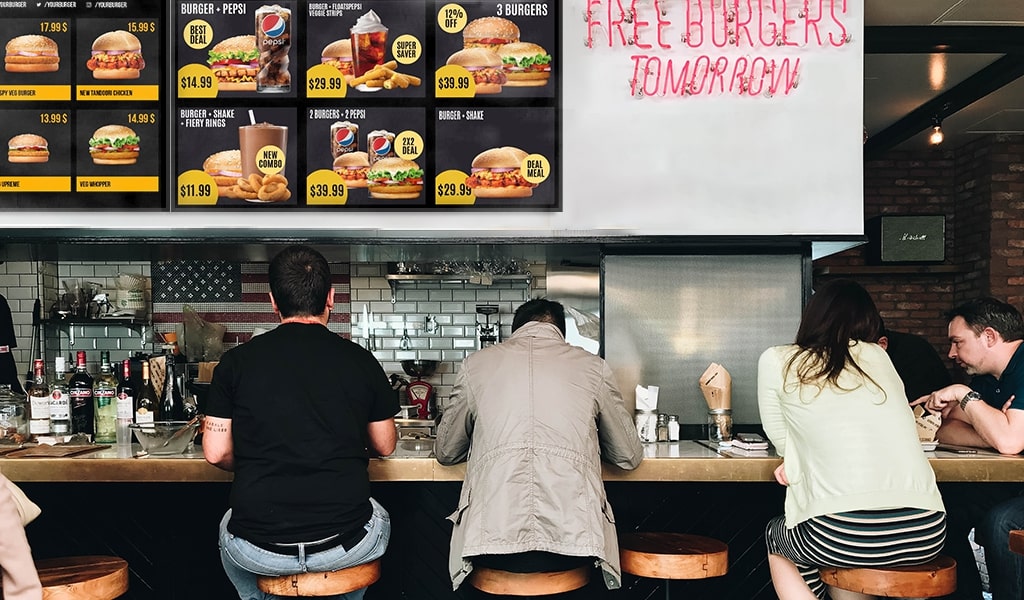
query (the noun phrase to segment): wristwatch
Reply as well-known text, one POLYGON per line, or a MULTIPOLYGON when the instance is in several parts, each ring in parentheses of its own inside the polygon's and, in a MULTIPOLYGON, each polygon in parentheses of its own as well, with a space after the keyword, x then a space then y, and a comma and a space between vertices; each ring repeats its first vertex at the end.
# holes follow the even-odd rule
POLYGON ((963 412, 966 408, 967 404, 972 401, 981 400, 981 394, 978 392, 973 390, 969 392, 960 400, 959 405, 963 412))

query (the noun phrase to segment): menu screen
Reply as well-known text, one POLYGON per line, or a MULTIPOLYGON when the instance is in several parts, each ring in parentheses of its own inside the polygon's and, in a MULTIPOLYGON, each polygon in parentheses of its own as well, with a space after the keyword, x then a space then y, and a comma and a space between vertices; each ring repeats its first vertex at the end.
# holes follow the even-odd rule
POLYGON ((378 0, 370 2, 179 2, 174 5, 174 209, 185 210, 485 210, 561 211, 559 137, 560 123, 559 2, 424 2, 420 0, 378 0))
POLYGON ((165 121, 167 101, 163 83, 166 72, 165 7, 158 0, 54 0, 38 1, 4 0, 4 18, 0 23, 0 39, 5 45, 4 69, 0 73, 0 139, 7 140, 7 159, 0 159, 0 210, 167 210, 170 206, 165 168, 169 143, 165 121))

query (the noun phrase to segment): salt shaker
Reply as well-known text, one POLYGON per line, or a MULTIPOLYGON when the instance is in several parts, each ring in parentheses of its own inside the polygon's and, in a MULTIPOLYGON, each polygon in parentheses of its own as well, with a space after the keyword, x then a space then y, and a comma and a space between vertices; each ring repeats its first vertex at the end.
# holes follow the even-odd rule
POLYGON ((680 441, 680 427, 677 415, 669 415, 667 421, 668 437, 668 441, 680 441))

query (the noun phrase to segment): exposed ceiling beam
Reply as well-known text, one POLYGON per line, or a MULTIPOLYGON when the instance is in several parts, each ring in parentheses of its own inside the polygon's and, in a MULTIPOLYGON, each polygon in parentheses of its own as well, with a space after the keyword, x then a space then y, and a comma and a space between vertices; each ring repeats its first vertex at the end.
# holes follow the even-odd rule
POLYGON ((1004 56, 945 92, 923 104, 885 129, 868 138, 864 146, 864 156, 866 160, 872 159, 932 126, 935 118, 943 119, 993 92, 1024 75, 1024 52, 1004 56))
POLYGON ((865 54, 974 53, 1011 54, 1024 52, 1024 27, 1018 26, 865 26, 865 54))

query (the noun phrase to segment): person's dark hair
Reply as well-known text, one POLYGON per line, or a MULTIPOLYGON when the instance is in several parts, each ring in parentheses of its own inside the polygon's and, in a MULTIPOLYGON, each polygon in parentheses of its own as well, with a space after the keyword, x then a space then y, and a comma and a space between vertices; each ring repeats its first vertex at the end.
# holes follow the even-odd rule
POLYGON ((947 312, 946 317, 950 322, 956 317, 962 317, 966 323, 975 333, 980 334, 989 326, 998 333, 1007 342, 1024 339, 1024 321, 1021 314, 1014 306, 992 297, 981 297, 966 302, 947 312))
POLYGON ((799 382, 806 384, 816 383, 821 386, 830 384, 838 388, 839 375, 850 366, 870 380, 870 376, 861 369, 850 353, 850 341, 859 341, 876 343, 883 333, 883 322, 871 297, 863 287, 851 280, 838 279, 827 282, 814 293, 803 312, 795 343, 801 349, 789 362, 787 369, 795 368, 799 382))
POLYGON ((312 248, 305 246, 289 246, 278 253, 271 261, 269 267, 269 280, 270 290, 282 317, 307 316, 315 316, 323 313, 331 286, 331 276, 329 264, 323 255, 312 248))
POLYGON ((558 302, 541 298, 527 301, 515 310, 511 331, 514 332, 527 322, 536 321, 553 323, 561 332, 564 337, 566 333, 565 312, 563 305, 558 302))

